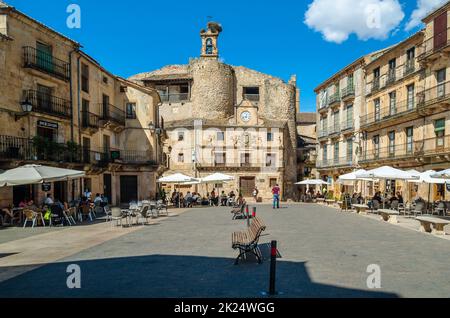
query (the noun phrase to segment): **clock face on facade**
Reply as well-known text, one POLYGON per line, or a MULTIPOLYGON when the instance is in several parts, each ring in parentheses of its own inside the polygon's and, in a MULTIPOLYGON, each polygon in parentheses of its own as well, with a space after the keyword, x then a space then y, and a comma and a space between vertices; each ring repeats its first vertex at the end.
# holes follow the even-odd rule
POLYGON ((241 113, 241 119, 245 122, 246 122, 250 121, 251 117, 251 113, 247 111, 245 111, 241 113))

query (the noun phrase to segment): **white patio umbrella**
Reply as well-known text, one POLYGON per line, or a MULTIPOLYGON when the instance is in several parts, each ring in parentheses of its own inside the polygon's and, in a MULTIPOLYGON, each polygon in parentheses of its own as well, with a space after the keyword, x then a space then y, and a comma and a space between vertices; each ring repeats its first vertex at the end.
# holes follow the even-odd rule
POLYGON ((30 184, 39 184, 49 182, 64 181, 85 177, 85 172, 81 171, 38 165, 26 165, 24 166, 6 171, 0 175, 0 187, 25 185, 30 184))
MULTIPOLYGON (((179 173, 176 173, 176 174, 171 175, 158 179, 157 183, 164 183, 178 185, 185 185, 191 183, 191 184, 195 184, 195 182, 199 182, 199 180, 195 178, 179 173)), ((179 199, 179 207, 181 207, 181 202, 179 199)))
POLYGON ((230 181, 234 180, 235 178, 232 176, 220 173, 215 173, 213 174, 201 179, 201 182, 204 183, 218 183, 230 181))
MULTIPOLYGON (((449 169, 439 172, 431 174, 430 177, 435 178, 450 179, 450 169, 449 169)), ((449 183, 450 183, 450 182, 446 182, 449 183)))
MULTIPOLYGON (((414 175, 415 173, 405 171, 391 167, 387 166, 383 166, 378 168, 367 171, 365 173, 361 173, 357 174, 357 178, 371 179, 374 181, 378 179, 389 180, 405 180, 403 181, 418 179, 418 176, 414 175)), ((383 201, 383 208, 385 203, 383 201)))
POLYGON ((357 178, 377 179, 396 180, 405 180, 418 179, 418 177, 411 173, 402 170, 387 166, 384 166, 361 173, 357 173, 357 178))
POLYGON ((294 184, 299 185, 329 185, 328 183, 322 180, 318 179, 313 179, 309 180, 305 180, 294 184))
POLYGON ((449 179, 437 178, 431 176, 436 175, 436 171, 430 170, 420 174, 418 179, 414 180, 408 180, 408 182, 415 183, 426 184, 430 185, 428 187, 428 202, 430 202, 431 192, 431 184, 450 184, 450 177, 449 179))

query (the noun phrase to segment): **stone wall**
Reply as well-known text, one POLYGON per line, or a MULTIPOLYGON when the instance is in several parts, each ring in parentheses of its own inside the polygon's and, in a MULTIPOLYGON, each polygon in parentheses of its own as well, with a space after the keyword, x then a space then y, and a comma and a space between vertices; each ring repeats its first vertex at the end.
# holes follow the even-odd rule
POLYGON ((192 110, 193 117, 198 118, 225 118, 233 114, 234 98, 233 90, 234 78, 233 68, 228 65, 221 63, 215 59, 195 59, 190 65, 190 70, 194 79, 192 87, 192 103, 195 105, 192 110))

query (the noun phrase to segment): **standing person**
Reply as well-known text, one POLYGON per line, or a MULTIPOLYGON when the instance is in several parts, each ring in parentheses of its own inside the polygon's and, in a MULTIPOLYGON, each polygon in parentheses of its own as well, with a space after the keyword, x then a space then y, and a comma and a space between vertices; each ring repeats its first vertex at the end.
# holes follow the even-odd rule
POLYGON ((256 203, 258 201, 258 197, 259 191, 257 187, 255 187, 253 191, 253 196, 256 203))
POLYGON ((277 208, 278 210, 280 207, 280 194, 281 190, 278 184, 277 184, 273 187, 272 191, 273 197, 273 209, 277 208))
POLYGON ((88 199, 86 200, 90 200, 92 195, 92 194, 88 188, 87 187, 84 193, 84 196, 88 199))

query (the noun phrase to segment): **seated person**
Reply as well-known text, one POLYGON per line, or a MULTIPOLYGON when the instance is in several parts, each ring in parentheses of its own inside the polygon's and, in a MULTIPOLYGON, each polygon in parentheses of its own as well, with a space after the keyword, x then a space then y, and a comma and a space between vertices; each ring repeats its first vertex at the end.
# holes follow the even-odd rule
POLYGON ((226 206, 228 201, 228 197, 225 192, 226 191, 222 191, 220 198, 221 206, 226 206))
POLYGON ((102 199, 99 193, 97 193, 95 199, 94 198, 94 203, 96 206, 100 206, 101 202, 102 204, 102 199))
POLYGON ((397 196, 399 204, 404 204, 404 200, 400 192, 397 192, 397 196))
POLYGON ((189 190, 184 198, 186 208, 187 207, 192 207, 193 201, 193 197, 190 191, 189 190))
POLYGON ((27 202, 29 202, 25 199, 23 200, 19 203, 19 207, 21 208, 25 208, 27 206, 27 202))
POLYGON ((45 200, 44 201, 44 205, 49 206, 53 205, 54 203, 53 199, 51 198, 51 194, 47 194, 47 196, 45 200))

